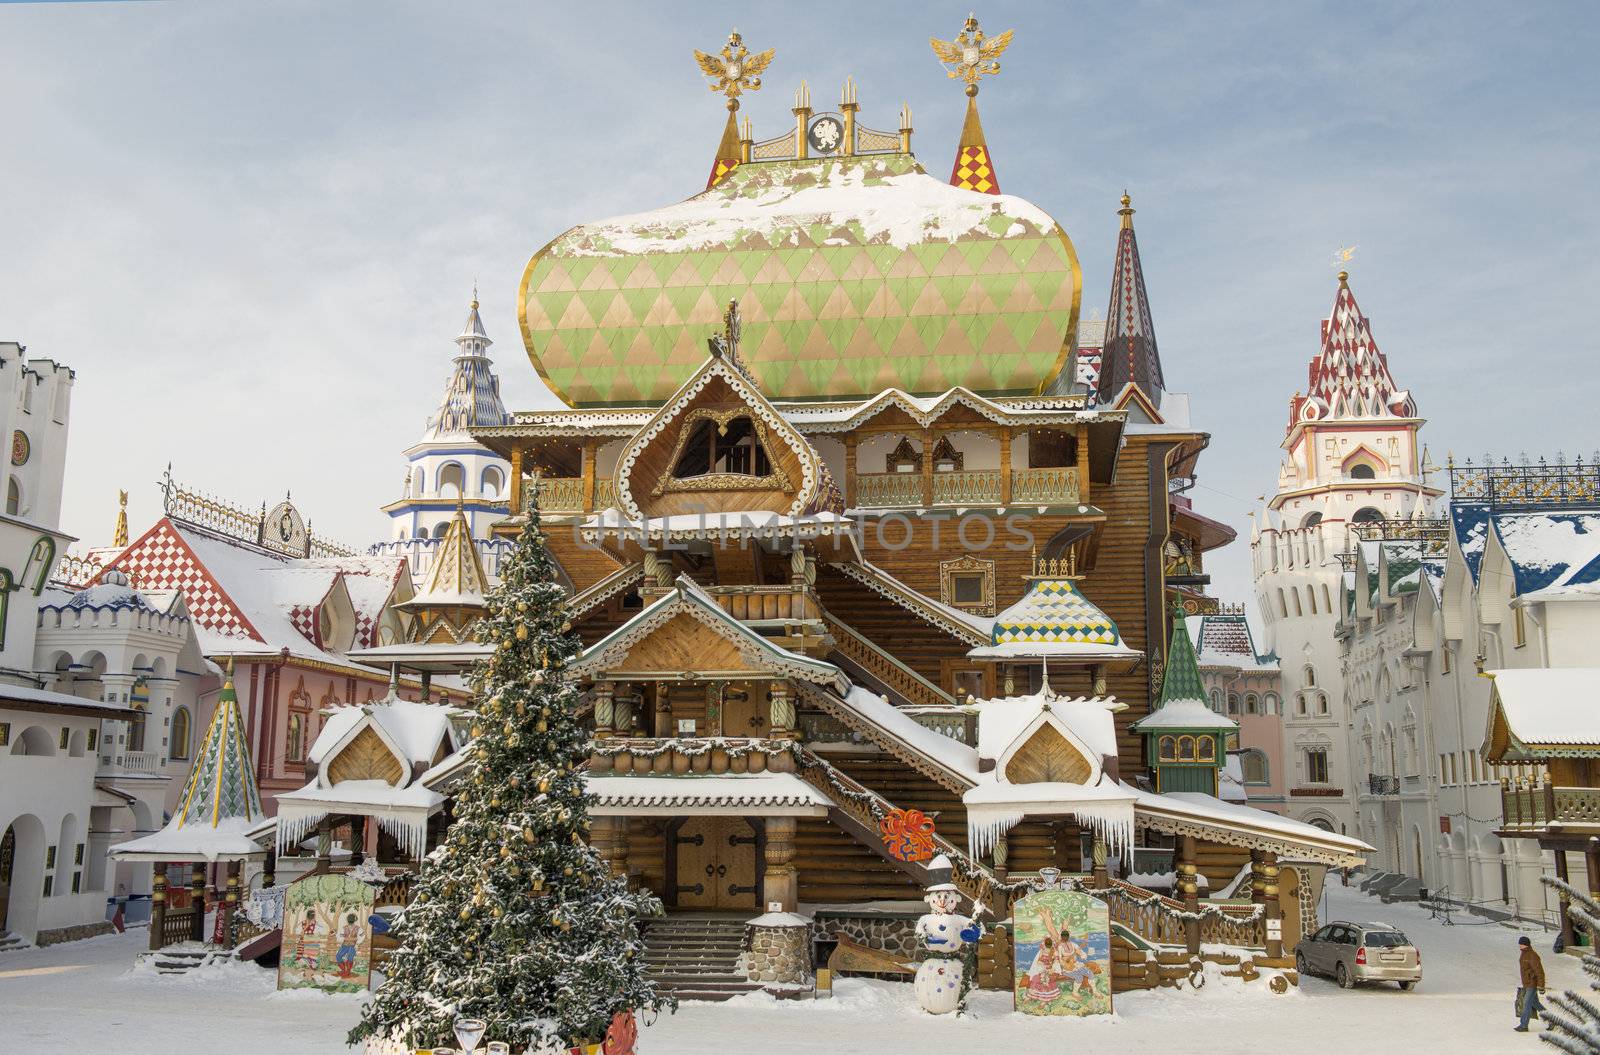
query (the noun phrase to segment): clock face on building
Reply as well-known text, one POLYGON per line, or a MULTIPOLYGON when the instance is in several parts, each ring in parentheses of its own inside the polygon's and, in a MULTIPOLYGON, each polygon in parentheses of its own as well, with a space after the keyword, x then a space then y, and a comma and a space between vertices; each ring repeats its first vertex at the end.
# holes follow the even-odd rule
POLYGON ((15 430, 12 439, 11 462, 13 466, 23 466, 28 460, 31 453, 31 444, 26 434, 20 430, 15 430))

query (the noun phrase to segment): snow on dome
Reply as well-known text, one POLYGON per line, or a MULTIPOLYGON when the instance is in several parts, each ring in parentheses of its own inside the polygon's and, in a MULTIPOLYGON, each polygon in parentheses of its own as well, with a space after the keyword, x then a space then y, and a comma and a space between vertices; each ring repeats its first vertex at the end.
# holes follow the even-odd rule
POLYGON ((743 323, 741 357, 768 396, 780 400, 874 394, 890 386, 925 395, 960 386, 983 392, 1038 393, 1067 367, 1076 329, 1082 275, 1071 242, 1050 215, 1018 197, 964 192, 928 175, 911 155, 899 154, 743 163, 713 188, 675 205, 574 227, 534 255, 524 276, 519 303, 530 358, 550 388, 573 406, 659 403, 671 396, 705 358, 705 343, 730 299, 739 301, 743 323))
POLYGON ((113 568, 103 573, 97 582, 75 593, 63 607, 74 609, 128 609, 139 608, 154 612, 158 611, 142 598, 130 584, 128 577, 121 570, 113 568))

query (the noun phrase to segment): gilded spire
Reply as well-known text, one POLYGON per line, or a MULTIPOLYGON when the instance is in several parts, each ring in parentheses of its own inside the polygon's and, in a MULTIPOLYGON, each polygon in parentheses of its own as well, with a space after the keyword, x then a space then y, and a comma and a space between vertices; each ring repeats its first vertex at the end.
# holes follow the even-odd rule
POLYGON ((964 81, 968 100, 955 162, 950 183, 958 188, 991 194, 1000 194, 998 180, 987 145, 977 107, 976 98, 981 77, 998 74, 1001 68, 997 58, 1010 44, 1014 31, 1009 30, 993 38, 986 38, 975 16, 969 16, 961 32, 953 42, 930 38, 930 45, 950 78, 964 81))
POLYGON ((477 286, 474 282, 473 296, 462 332, 454 340, 458 347, 454 370, 438 409, 429 420, 426 438, 431 439, 462 433, 474 425, 498 425, 508 423, 510 418, 501 399, 498 381, 487 353, 493 342, 487 334, 480 316, 477 286))
POLYGON ((762 83, 760 77, 772 60, 774 48, 752 55, 744 45, 736 27, 730 34, 725 45, 717 56, 695 50, 696 61, 708 82, 708 89, 726 96, 728 115, 706 186, 707 191, 719 183, 741 162, 740 138, 736 113, 740 107, 739 97, 743 92, 760 90, 762 83))
POLYGON ((217 828, 223 821, 236 820, 249 823, 259 821, 264 813, 245 741, 243 722, 230 669, 219 696, 216 710, 181 794, 169 828, 189 826, 217 828))
POLYGON ((119 506, 114 529, 113 545, 119 547, 125 547, 129 545, 129 535, 127 515, 126 510, 128 498, 128 491, 119 489, 119 506))

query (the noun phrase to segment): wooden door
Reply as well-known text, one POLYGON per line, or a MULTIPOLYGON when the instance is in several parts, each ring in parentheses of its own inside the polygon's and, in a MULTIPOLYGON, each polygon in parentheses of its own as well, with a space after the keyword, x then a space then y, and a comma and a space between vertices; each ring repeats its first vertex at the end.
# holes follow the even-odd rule
POLYGON ((767 686, 759 683, 733 682, 722 688, 721 721, 721 735, 732 737, 764 737, 770 729, 770 719, 767 686))
POLYGON ((677 908, 689 910, 755 909, 756 905, 756 835, 748 822, 738 817, 691 817, 679 827, 675 839, 677 865, 676 870, 677 908))
POLYGON ((1291 954, 1295 946, 1302 938, 1303 925, 1300 900, 1300 888, 1303 878, 1297 868, 1290 866, 1281 868, 1279 903, 1283 927, 1283 940, 1286 954, 1291 954))

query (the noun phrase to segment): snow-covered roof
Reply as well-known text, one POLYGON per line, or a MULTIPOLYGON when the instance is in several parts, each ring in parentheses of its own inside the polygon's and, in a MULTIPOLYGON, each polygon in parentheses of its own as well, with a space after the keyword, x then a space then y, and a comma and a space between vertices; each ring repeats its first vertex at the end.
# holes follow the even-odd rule
POLYGON ((1113 698, 1091 697, 1058 697, 1052 692, 1041 692, 1026 696, 983 700, 978 705, 978 755, 985 759, 998 759, 1046 714, 1060 728, 1081 742, 1098 758, 1117 756, 1118 750, 1114 714, 1127 708, 1113 698))
POLYGON ((1526 755, 1564 752, 1540 752, 1541 747, 1600 749, 1600 667, 1507 669, 1489 672, 1493 680, 1492 698, 1484 754, 1491 761, 1522 761, 1526 755))
POLYGON ((1560 587, 1600 581, 1600 513, 1495 513, 1491 520, 1496 537, 1512 566, 1518 595, 1553 587, 1560 587))
POLYGON ((117 718, 132 714, 131 709, 122 704, 80 697, 70 694, 20 685, 0 683, 0 709, 6 709, 10 704, 12 709, 32 711, 52 711, 94 717, 117 718))
POLYGON ((686 575, 679 575, 671 592, 664 594, 611 633, 586 649, 568 666, 572 674, 592 673, 620 661, 633 646, 680 613, 692 615, 703 624, 733 641, 743 652, 769 669, 833 687, 840 692, 848 691, 848 680, 839 668, 830 663, 786 649, 731 615, 705 590, 686 575))
POLYGON ((1111 852, 1118 852, 1132 845, 1135 816, 1134 797, 1120 786, 1107 780, 1088 785, 1058 782, 1008 783, 990 773, 985 780, 962 794, 966 808, 969 853, 975 858, 991 851, 1003 833, 1030 816, 1073 816, 1081 826, 1093 831, 1104 841, 1111 852))
POLYGON ((402 643, 355 650, 346 654, 346 658, 358 663, 384 669, 397 666, 405 670, 438 672, 443 671, 464 671, 477 661, 487 659, 496 649, 493 643, 465 642, 445 644, 402 643))
POLYGON ((1247 617, 1243 614, 1226 613, 1189 617, 1189 630, 1195 642, 1198 663, 1203 667, 1229 667, 1244 670, 1276 670, 1279 666, 1276 657, 1256 651, 1247 617))
POLYGON ((455 746, 455 736, 450 718, 461 713, 457 708, 430 703, 412 702, 392 695, 380 701, 338 706, 326 716, 308 755, 309 760, 321 766, 365 724, 376 726, 386 740, 400 752, 407 767, 418 762, 431 763, 442 742, 455 746))
POLYGON ((951 773, 964 783, 974 783, 979 777, 978 750, 917 722, 913 717, 889 703, 885 698, 859 686, 851 685, 842 702, 854 716, 876 727, 883 732, 951 773))
POLYGON ((1233 731, 1240 727, 1237 721, 1214 711, 1204 701, 1185 699, 1164 704, 1134 723, 1131 728, 1136 731, 1142 732, 1154 729, 1215 729, 1233 731))
POLYGON ((263 856, 265 850, 248 834, 265 816, 245 740, 244 724, 231 678, 224 685, 205 737, 196 755, 171 819, 159 832, 111 847, 111 855, 120 861, 216 861, 263 856))
POLYGON ((1245 805, 1224 802, 1214 796, 1198 793, 1152 793, 1123 782, 1118 785, 1134 797, 1140 823, 1165 831, 1178 831, 1186 821, 1212 828, 1231 829, 1240 833, 1284 840, 1287 852, 1336 864, 1357 864, 1375 849, 1363 841, 1245 805))
POLYGON ((675 776, 602 776, 585 773, 584 786, 592 815, 670 814, 691 811, 697 814, 716 813, 779 816, 823 816, 833 803, 826 795, 792 773, 769 772, 740 774, 690 774, 675 776))

